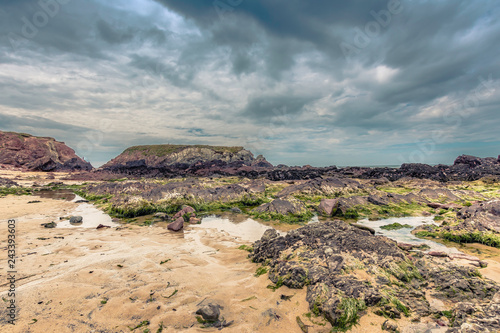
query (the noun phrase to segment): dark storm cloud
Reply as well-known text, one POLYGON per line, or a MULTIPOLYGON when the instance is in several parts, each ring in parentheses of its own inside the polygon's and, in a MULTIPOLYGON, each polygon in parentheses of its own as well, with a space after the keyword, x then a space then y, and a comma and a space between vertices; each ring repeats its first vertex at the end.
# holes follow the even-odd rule
POLYGON ((286 95, 270 96, 263 96, 251 97, 242 113, 243 116, 250 118, 259 123, 268 122, 272 119, 276 122, 286 122, 289 117, 295 117, 302 112, 304 112, 304 106, 318 98, 316 97, 309 97, 293 96, 291 93, 286 95))

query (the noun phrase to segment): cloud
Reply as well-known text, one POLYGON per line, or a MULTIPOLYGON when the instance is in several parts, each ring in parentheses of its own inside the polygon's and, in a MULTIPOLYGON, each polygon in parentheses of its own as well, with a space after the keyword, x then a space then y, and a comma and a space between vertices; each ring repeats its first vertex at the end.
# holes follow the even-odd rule
POLYGON ((51 16, 37 1, 2 1, 0 13, 0 128, 53 136, 78 146, 91 141, 92 151, 87 149, 86 157, 103 161, 105 155, 111 158, 127 145, 164 142, 243 145, 265 154, 273 163, 308 164, 396 164, 408 160, 419 144, 441 133, 433 151, 423 157, 426 163, 450 162, 450 153, 460 154, 459 141, 469 153, 475 148, 479 154, 498 155, 497 137, 500 82, 500 64, 497 60, 500 42, 500 9, 493 0, 467 1, 463 0, 423 1, 393 0, 328 2, 299 0, 216 0, 162 0, 72 1, 57 8, 51 16))

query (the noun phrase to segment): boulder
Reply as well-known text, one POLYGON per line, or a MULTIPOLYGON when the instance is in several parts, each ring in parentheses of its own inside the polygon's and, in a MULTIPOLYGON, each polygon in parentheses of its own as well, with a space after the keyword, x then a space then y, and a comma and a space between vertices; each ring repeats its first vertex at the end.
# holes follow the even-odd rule
POLYGON ((334 208, 335 208, 338 202, 338 199, 322 199, 318 208, 318 210, 319 214, 329 216, 331 216, 334 208))
POLYGON ((195 211, 195 209, 189 206, 184 206, 180 211, 176 213, 173 217, 174 220, 178 219, 180 217, 184 216, 185 214, 194 213, 195 211))
POLYGON ((168 224, 167 228, 170 230, 175 231, 179 231, 183 229, 184 223, 184 219, 181 215, 181 217, 179 217, 173 222, 169 224, 168 224))
POLYGON ((276 199, 271 202, 263 204, 260 206, 252 210, 254 212, 263 213, 267 212, 272 213, 284 215, 289 215, 287 214, 296 215, 302 214, 307 210, 303 203, 297 200, 289 199, 276 199))
POLYGON ((81 216, 71 216, 69 220, 70 224, 74 225, 78 225, 83 223, 83 217, 81 216))
POLYGON ((196 314, 201 315, 204 320, 214 322, 219 320, 220 313, 220 309, 223 309, 223 307, 217 304, 213 303, 207 303, 209 304, 203 306, 196 311, 196 314))

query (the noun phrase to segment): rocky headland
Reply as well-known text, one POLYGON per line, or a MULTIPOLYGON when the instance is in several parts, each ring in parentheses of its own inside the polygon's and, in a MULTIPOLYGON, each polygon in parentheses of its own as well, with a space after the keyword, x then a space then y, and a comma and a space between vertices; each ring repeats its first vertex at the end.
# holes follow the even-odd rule
POLYGON ((62 142, 57 141, 53 138, 47 137, 38 137, 23 133, 5 132, 0 131, 0 167, 5 168, 36 171, 91 171, 93 168, 91 164, 85 161, 76 155, 74 150, 62 142))

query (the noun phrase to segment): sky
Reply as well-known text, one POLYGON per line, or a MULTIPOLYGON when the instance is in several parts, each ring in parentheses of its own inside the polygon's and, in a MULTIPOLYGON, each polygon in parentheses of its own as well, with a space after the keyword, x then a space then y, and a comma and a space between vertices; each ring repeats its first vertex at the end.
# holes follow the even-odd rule
POLYGON ((456 156, 463 154, 485 157, 500 155, 500 4, 494 0, 463 1, 459 0, 322 1, 314 0, 1 0, 0 5, 0 130, 22 132, 40 136, 50 136, 64 142, 95 166, 101 165, 132 145, 171 143, 243 146, 257 155, 262 154, 273 164, 326 166, 331 165, 397 165, 405 163, 451 164, 456 156))

